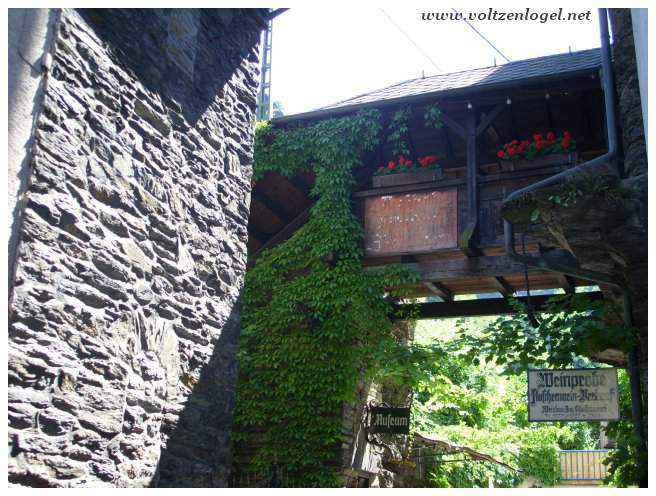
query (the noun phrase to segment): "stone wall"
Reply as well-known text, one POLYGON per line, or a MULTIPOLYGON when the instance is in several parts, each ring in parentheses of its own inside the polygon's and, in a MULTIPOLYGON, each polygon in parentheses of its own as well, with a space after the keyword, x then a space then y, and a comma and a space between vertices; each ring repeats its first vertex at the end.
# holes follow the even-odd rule
POLYGON ((8 240, 8 283, 12 283, 20 226, 20 214, 22 210, 22 197, 27 187, 27 179, 29 171, 28 151, 32 146, 32 139, 36 118, 41 111, 43 72, 43 56, 51 45, 54 28, 58 18, 56 9, 32 9, 8 9, 8 24, 9 28, 8 45, 8 117, 8 159, 7 163, 8 175, 8 220, 6 233, 8 240))
POLYGON ((609 9, 610 13, 613 36, 612 52, 618 110, 618 123, 620 127, 620 141, 623 149, 624 165, 628 176, 637 176, 647 172, 647 159, 640 92, 631 16, 631 9, 609 9))
POLYGON ((43 93, 43 108, 36 125, 15 277, 10 289, 9 345, 9 484, 39 486, 224 486, 230 462, 229 441, 237 367, 235 354, 239 330, 239 298, 245 268, 252 165, 252 138, 257 84, 259 32, 264 26, 259 9, 69 10, 60 13, 43 93))
POLYGON ((623 256, 626 280, 632 296, 634 322, 639 331, 640 345, 640 364, 642 371, 644 390, 646 395, 648 359, 648 291, 647 268, 648 259, 647 246, 647 189, 648 167, 645 134, 643 124, 640 91, 631 15, 631 9, 609 9, 613 36, 612 56, 617 100, 619 135, 624 168, 627 177, 622 181, 622 185, 630 194, 631 214, 626 216, 625 226, 617 235, 616 245, 623 256))

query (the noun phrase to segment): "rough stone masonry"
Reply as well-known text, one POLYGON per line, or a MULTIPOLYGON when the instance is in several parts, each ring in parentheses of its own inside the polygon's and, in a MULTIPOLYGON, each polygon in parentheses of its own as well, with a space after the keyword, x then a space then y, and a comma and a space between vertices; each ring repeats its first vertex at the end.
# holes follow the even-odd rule
POLYGON ((8 361, 9 481, 12 485, 73 487, 80 486, 225 486, 230 463, 229 441, 237 365, 235 355, 240 323, 238 304, 245 268, 252 165, 252 144, 259 57, 259 33, 265 26, 261 9, 155 9, 67 10, 50 11, 56 20, 43 77, 40 110, 35 121, 26 189, 21 195, 18 253, 10 288, 8 361))

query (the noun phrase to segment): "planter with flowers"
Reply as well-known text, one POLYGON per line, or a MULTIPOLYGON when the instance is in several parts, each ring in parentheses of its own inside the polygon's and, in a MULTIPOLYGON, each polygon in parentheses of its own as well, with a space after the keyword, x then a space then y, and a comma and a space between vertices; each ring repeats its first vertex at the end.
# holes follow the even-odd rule
POLYGON ((379 167, 374 174, 372 181, 374 188, 381 187, 402 185, 436 181, 442 178, 442 167, 438 164, 436 155, 429 155, 419 158, 415 161, 406 158, 401 154, 396 161, 390 161, 387 165, 379 167))
POLYGON ((544 136, 541 134, 534 134, 530 140, 514 140, 506 144, 496 153, 501 162, 511 163, 514 168, 518 168, 531 167, 531 168, 563 164, 574 164, 576 161, 576 142, 572 139, 571 134, 567 131, 557 135, 551 131, 544 136))

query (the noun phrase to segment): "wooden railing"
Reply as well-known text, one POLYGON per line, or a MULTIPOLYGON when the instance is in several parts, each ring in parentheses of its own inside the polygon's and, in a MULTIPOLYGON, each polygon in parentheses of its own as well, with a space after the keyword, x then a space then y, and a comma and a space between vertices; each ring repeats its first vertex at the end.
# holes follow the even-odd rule
POLYGON ((604 458, 608 455, 608 450, 601 449, 597 450, 563 450, 559 452, 561 472, 561 479, 564 481, 598 481, 604 478, 607 474, 607 468, 603 463, 604 458))

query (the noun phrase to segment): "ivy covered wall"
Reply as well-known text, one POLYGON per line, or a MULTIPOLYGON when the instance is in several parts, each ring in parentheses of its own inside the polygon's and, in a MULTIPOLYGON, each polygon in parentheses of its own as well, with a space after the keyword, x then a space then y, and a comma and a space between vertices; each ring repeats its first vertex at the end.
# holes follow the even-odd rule
POLYGON ((258 129, 255 148, 255 178, 270 170, 292 177, 300 169, 311 169, 317 176, 311 195, 317 201, 312 208, 309 221, 287 241, 263 253, 246 275, 240 349, 240 370, 234 438, 237 470, 264 469, 274 464, 283 467, 294 485, 327 487, 342 485, 340 450, 345 437, 342 431, 342 407, 355 399, 357 385, 363 374, 373 375, 397 344, 389 317, 393 313, 392 302, 401 292, 389 289, 413 280, 414 276, 395 266, 366 271, 362 265, 362 227, 352 212, 351 191, 355 183, 352 172, 361 165, 362 156, 380 141, 381 127, 378 111, 366 111, 355 116, 326 120, 306 127, 284 130, 265 125, 258 129))

